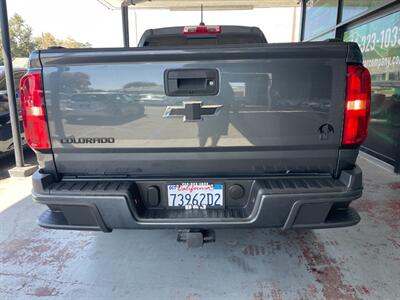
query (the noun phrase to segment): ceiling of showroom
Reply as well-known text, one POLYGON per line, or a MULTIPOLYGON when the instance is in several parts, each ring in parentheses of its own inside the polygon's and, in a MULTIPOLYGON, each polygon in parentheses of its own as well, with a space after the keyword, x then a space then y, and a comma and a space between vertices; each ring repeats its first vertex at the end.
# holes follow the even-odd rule
POLYGON ((122 4, 129 4, 130 8, 143 9, 158 9, 181 10, 198 10, 202 4, 205 10, 241 10, 258 8, 277 7, 294 7, 299 5, 300 0, 200 0, 202 1, 194 0, 97 0, 111 9, 116 9, 120 8, 122 4))

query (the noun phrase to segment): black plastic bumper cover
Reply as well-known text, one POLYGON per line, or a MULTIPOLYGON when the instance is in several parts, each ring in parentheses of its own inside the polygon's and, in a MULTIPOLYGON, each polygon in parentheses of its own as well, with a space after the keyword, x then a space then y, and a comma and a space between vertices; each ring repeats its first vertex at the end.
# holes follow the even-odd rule
POLYGON ((347 205, 362 196, 362 172, 358 166, 352 170, 343 171, 338 179, 327 177, 281 177, 252 179, 252 188, 247 206, 239 209, 200 211, 171 211, 163 209, 153 210, 146 210, 141 203, 140 193, 137 184, 134 180, 120 180, 114 179, 94 180, 72 179, 55 182, 52 176, 38 171, 33 175, 33 199, 40 204, 46 204, 49 208, 38 219, 39 225, 43 227, 57 229, 96 230, 108 232, 114 229, 144 229, 167 228, 181 229, 196 228, 201 229, 267 227, 281 228, 285 230, 295 228, 327 228, 351 226, 357 224, 360 220, 358 213, 347 205))

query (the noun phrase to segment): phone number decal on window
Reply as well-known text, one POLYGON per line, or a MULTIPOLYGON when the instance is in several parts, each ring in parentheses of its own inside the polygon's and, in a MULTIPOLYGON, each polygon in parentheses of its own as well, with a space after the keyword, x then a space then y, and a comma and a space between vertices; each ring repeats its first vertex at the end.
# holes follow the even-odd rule
POLYGON ((400 11, 373 21, 349 30, 344 35, 344 40, 355 42, 359 45, 361 51, 363 52, 364 62, 367 67, 376 68, 387 68, 393 66, 398 66, 400 63, 400 11))

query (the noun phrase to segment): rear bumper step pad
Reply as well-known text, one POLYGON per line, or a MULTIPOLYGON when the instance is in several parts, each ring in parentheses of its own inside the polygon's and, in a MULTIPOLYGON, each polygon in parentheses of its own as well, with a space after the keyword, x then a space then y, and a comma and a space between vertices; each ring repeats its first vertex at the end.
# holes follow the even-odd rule
POLYGON ((118 228, 129 229, 149 229, 162 228, 185 229, 189 228, 198 229, 269 227, 281 228, 285 230, 296 228, 322 228, 343 227, 357 224, 360 220, 358 213, 347 205, 352 201, 358 199, 362 193, 362 171, 357 166, 352 170, 343 172, 338 180, 327 177, 265 178, 249 179, 252 183, 247 202, 243 206, 237 207, 232 206, 219 210, 193 210, 149 209, 142 203, 140 183, 132 180, 89 180, 71 179, 59 182, 55 182, 50 174, 41 174, 38 170, 33 177, 33 197, 36 202, 47 205, 49 209, 40 216, 38 222, 41 227, 60 229, 97 230, 108 232, 118 228))

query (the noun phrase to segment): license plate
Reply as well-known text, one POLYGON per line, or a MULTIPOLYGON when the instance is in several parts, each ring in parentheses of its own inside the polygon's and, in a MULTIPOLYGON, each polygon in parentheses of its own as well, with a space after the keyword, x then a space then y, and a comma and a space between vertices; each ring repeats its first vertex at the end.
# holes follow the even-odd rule
POLYGON ((168 192, 168 206, 174 208, 197 209, 218 208, 222 208, 224 204, 223 194, 224 188, 223 184, 205 183, 184 183, 180 184, 171 184, 167 186, 168 192))

